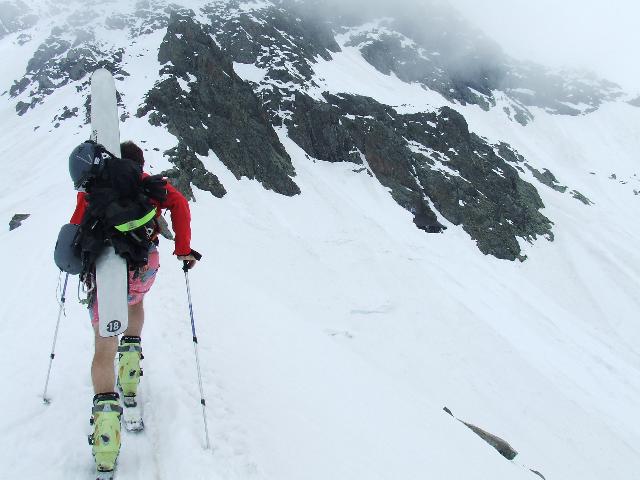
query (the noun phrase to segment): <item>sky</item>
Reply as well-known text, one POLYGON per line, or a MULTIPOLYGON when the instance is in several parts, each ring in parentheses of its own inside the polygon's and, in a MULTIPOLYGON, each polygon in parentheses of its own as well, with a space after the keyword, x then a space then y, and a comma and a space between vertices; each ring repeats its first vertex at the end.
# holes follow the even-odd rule
POLYGON ((522 60, 530 60, 553 67, 565 66, 589 69, 600 75, 621 85, 631 93, 640 93, 640 60, 637 55, 640 42, 640 2, 635 0, 488 0, 480 2, 476 0, 446 0, 453 6, 462 12, 470 22, 481 29, 499 43, 507 54, 522 60))

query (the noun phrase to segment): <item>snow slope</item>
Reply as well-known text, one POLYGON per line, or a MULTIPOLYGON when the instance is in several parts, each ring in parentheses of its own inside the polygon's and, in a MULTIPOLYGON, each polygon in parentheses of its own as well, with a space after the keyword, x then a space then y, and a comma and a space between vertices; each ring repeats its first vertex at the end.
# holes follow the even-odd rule
MULTIPOLYGON (((555 222, 555 241, 527 245, 527 262, 506 262, 482 255, 462 229, 451 224, 444 235, 427 235, 413 227, 409 216, 376 180, 349 163, 329 164, 307 158, 282 129, 278 132, 294 163, 302 196, 281 197, 244 178, 238 182, 213 154, 203 160, 229 190, 222 200, 198 190, 192 207, 193 245, 205 258, 190 275, 213 448, 205 452, 183 274, 168 241, 161 242, 162 269, 146 302, 145 357, 141 393, 147 428, 141 435, 124 435, 119 479, 418 479, 536 479, 531 467, 550 479, 634 479, 640 466, 640 422, 636 406, 640 394, 639 255, 634 248, 639 239, 637 167, 640 148, 640 109, 612 103, 592 115, 554 118, 540 111, 529 127, 507 122, 505 115, 457 106, 477 134, 512 143, 536 168, 549 168, 562 183, 579 190, 595 203, 590 207, 537 183, 549 217, 555 222), (458 416, 508 440, 520 453, 511 463, 441 409, 446 405, 458 416)), ((0 455, 3 478, 89 479, 93 465, 86 439, 92 393, 89 378, 93 336, 85 310, 75 300, 76 281, 70 282, 49 391, 53 402, 44 407, 41 398, 57 311, 55 293, 58 274, 50 256, 58 229, 71 215, 75 198, 66 170, 67 153, 90 133, 78 118, 65 121, 57 130, 47 125, 62 106, 80 106, 85 102, 69 84, 22 118, 15 115, 13 101, 0 100, 0 156, 3 160, 1 215, 7 222, 15 212, 32 214, 18 230, 0 232, 0 260, 6 272, 1 281, 0 334, 4 340, 0 362, 6 393, 0 397, 0 455)), ((326 90, 351 91, 366 83, 366 95, 415 111, 437 107, 438 96, 370 70, 366 82, 346 82, 363 74, 366 64, 349 50, 321 66, 326 90)), ((163 31, 139 39, 124 62, 131 76, 118 85, 133 112, 157 77, 155 53, 163 31)), ((123 137, 144 141, 151 172, 167 167, 159 152, 176 144, 174 137, 140 119, 128 118, 122 126, 123 137)), ((0 43, 8 51, 9 36, 0 43)))

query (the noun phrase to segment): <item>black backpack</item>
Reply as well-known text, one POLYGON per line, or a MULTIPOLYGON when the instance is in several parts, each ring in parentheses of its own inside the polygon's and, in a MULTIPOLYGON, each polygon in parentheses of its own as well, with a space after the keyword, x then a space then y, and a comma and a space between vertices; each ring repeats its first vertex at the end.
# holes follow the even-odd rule
POLYGON ((100 172, 89 181, 86 187, 87 208, 82 219, 74 246, 82 262, 82 274, 88 273, 93 269, 96 260, 106 246, 110 244, 114 247, 116 253, 126 260, 131 271, 147 264, 149 250, 154 239, 156 210, 151 200, 162 202, 167 199, 166 180, 160 175, 149 176, 143 179, 141 169, 131 160, 109 156, 100 172))

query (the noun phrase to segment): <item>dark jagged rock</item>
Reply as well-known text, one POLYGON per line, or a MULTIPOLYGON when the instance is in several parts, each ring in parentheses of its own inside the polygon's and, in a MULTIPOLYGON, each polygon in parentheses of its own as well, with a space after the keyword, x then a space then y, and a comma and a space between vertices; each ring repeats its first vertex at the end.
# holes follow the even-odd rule
MULTIPOLYGON (((95 39, 92 22, 101 17, 89 8, 75 11, 67 18, 65 28, 57 27, 52 30, 50 35, 39 47, 29 61, 24 76, 15 81, 9 92, 12 97, 23 96, 16 106, 17 114, 22 115, 42 102, 45 97, 72 82, 78 82, 77 89, 78 93, 87 94, 90 74, 98 68, 107 68, 118 81, 130 75, 122 68, 122 61, 125 50, 95 39)), ((131 15, 114 15, 104 19, 106 28, 114 30, 128 30, 130 37, 135 38, 166 27, 170 11, 178 7, 166 6, 164 0, 140 1, 136 4, 136 12, 131 15)), ((123 106, 124 118, 128 117, 127 109, 123 106)))
MULTIPOLYGON (((519 453, 506 441, 497 436, 490 433, 483 429, 462 420, 456 417, 449 408, 445 406, 443 410, 455 419, 463 424, 471 430, 500 453, 505 459, 512 461, 519 453)), ((545 480, 545 477, 538 471, 531 469, 528 470, 545 480)))
POLYGON ((30 215, 31 214, 15 214, 12 218, 9 223, 9 229, 10 231, 15 229, 21 226, 23 221, 27 219, 30 215))
POLYGON ((524 126, 525 126, 534 119, 533 114, 527 109, 523 106, 517 103, 513 103, 510 107, 503 107, 503 110, 507 116, 510 120, 515 121, 524 126))
POLYGON ((428 233, 441 233, 448 228, 440 224, 431 212, 420 212, 412 211, 414 214, 413 222, 416 226, 418 228, 428 233))
POLYGON ((532 173, 537 180, 551 188, 561 193, 565 193, 568 187, 559 184, 555 176, 546 168, 541 172, 530 165, 526 163, 526 166, 532 173))
MULTIPOLYGON (((520 178, 517 170, 494 151, 494 147, 470 132, 464 118, 454 110, 444 106, 438 113, 427 113, 400 115, 393 108, 380 104, 369 98, 343 94, 338 96, 325 94, 326 103, 297 95, 293 118, 286 122, 290 137, 311 156, 328 161, 350 161, 360 164, 364 158, 380 182, 391 190, 392 198, 416 215, 414 222, 424 224, 426 231, 439 231, 443 228, 431 206, 452 223, 463 227, 477 243, 483 253, 510 260, 521 258, 518 237, 530 241, 542 235, 552 240, 551 223, 539 210, 544 206, 535 188, 520 178)), ((513 161, 519 162, 521 157, 503 144, 498 148, 513 161)))
POLYGON ((595 202, 593 202, 585 196, 578 191, 573 189, 570 193, 572 196, 574 198, 586 205, 591 205, 595 202))
POLYGON ((430 231, 440 231, 444 228, 426 201, 415 178, 411 175, 411 165, 409 151, 404 140, 394 132, 393 127, 380 122, 363 123, 359 116, 373 114, 378 118, 387 119, 388 112, 393 110, 370 99, 346 96, 342 97, 326 95, 327 103, 316 101, 305 95, 297 95, 293 108, 292 120, 286 122, 290 137, 312 157, 331 162, 349 161, 360 165, 365 158, 372 171, 382 184, 390 188, 394 199, 417 217, 416 225, 430 231), (344 98, 361 100, 341 106, 337 103, 345 102, 344 98))
POLYGON ((207 191, 218 198, 221 198, 227 193, 217 176, 206 170, 203 164, 189 148, 181 144, 180 146, 169 150, 165 153, 176 168, 161 173, 170 179, 172 185, 184 194, 189 200, 195 200, 191 187, 191 183, 202 190, 207 191))
POLYGON ((31 108, 31 104, 23 102, 24 101, 18 101, 16 105, 16 113, 19 115, 23 115, 31 108))
POLYGON ((79 91, 84 92, 88 91, 90 73, 99 68, 106 68, 114 74, 128 75, 121 67, 124 50, 120 48, 105 49, 103 45, 96 43, 91 32, 80 28, 72 32, 76 39, 72 42, 64 38, 70 33, 55 27, 48 38, 41 44, 27 64, 26 72, 22 79, 15 81, 10 90, 10 96, 15 97, 20 96, 28 90, 29 104, 21 100, 16 105, 17 114, 22 115, 43 101, 45 97, 51 94, 57 89, 75 81, 80 82, 79 91))
POLYGON ((466 422, 461 422, 465 425, 495 449, 505 458, 509 460, 513 460, 517 456, 518 452, 509 445, 510 444, 499 437, 488 432, 476 426, 466 422))
POLYGON ((78 116, 78 108, 76 107, 70 109, 66 106, 64 106, 62 112, 54 116, 53 121, 55 127, 57 128, 61 121, 78 116))
POLYGON ((326 59, 331 59, 330 52, 337 52, 341 50, 335 39, 334 33, 327 23, 314 16, 305 15, 293 5, 281 6, 267 6, 262 9, 249 12, 237 11, 241 2, 237 0, 231 0, 221 4, 212 4, 203 10, 210 18, 213 32, 223 51, 236 61, 242 63, 254 63, 258 66, 268 68, 271 75, 279 73, 292 81, 311 80, 312 68, 316 56, 326 59), (274 56, 278 56, 278 62, 273 62, 274 56))
MULTIPOLYGON (((568 190, 568 186, 560 185, 554 175, 546 168, 541 172, 525 162, 525 165, 532 173, 537 180, 555 190, 561 193, 565 193, 568 190)), ((570 193, 572 197, 580 201, 586 205, 594 204, 588 198, 576 190, 572 190, 570 193)))
POLYGON ((499 157, 513 165, 516 169, 522 173, 526 173, 524 169, 521 165, 525 164, 526 159, 514 149, 504 142, 500 142, 499 144, 493 145, 494 151, 499 157))
POLYGON ((264 78, 256 92, 274 125, 280 126, 283 118, 292 111, 295 94, 300 91, 306 92, 317 85, 312 81, 313 71, 312 66, 318 57, 329 60, 332 52, 340 51, 333 32, 327 23, 309 14, 302 12, 296 5, 272 6, 249 13, 238 13, 239 0, 233 0, 229 2, 216 4, 204 9, 211 21, 212 32, 224 53, 235 62, 254 65, 266 71, 264 78))
MULTIPOLYGON (((295 173, 291 160, 266 116, 259 101, 250 86, 235 74, 230 60, 222 53, 205 28, 192 20, 192 14, 184 11, 172 13, 167 33, 159 49, 159 62, 164 65, 161 73, 168 76, 157 84, 147 95, 145 103, 138 111, 139 117, 150 113, 149 120, 155 125, 165 124, 168 130, 178 138, 180 145, 175 154, 179 157, 185 152, 193 152, 206 157, 211 149, 237 178, 246 177, 260 181, 266 188, 285 195, 294 195, 300 193, 300 189, 291 178, 295 173)), ((190 172, 184 172, 187 178, 190 172)))
POLYGON ((306 95, 295 95, 292 120, 286 122, 289 129, 289 136, 312 157, 331 162, 349 161, 358 164, 362 163, 361 152, 356 148, 352 134, 346 126, 347 124, 342 122, 343 114, 336 106, 323 102, 319 102, 306 95))
POLYGON ((499 437, 488 432, 474 425, 464 421, 456 417, 449 408, 445 406, 443 410, 457 420, 466 426, 499 452, 503 457, 509 460, 513 460, 517 456, 518 452, 507 442, 499 437))
POLYGON ((470 133, 463 116, 445 106, 436 119, 436 135, 424 135, 415 137, 420 144, 437 151, 429 156, 440 160, 440 168, 417 168, 417 175, 425 192, 442 215, 454 224, 460 224, 477 242, 480 249, 483 253, 510 260, 521 258, 518 237, 530 241, 540 235, 552 239, 551 227, 553 223, 539 211, 544 206, 535 187, 521 179, 517 170, 496 154, 492 147, 475 134, 470 133))

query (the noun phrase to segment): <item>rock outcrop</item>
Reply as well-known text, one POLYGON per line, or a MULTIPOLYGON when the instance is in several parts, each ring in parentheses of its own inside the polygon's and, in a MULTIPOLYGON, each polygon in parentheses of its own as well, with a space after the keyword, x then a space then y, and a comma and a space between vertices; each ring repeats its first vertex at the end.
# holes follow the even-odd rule
MULTIPOLYGON (((366 162, 379 181, 388 188, 396 201, 416 215, 427 231, 438 231, 444 226, 437 220, 436 211, 453 224, 462 226, 476 242, 483 253, 510 260, 522 258, 518 238, 532 240, 539 236, 553 237, 551 230, 552 222, 538 211, 544 206, 535 188, 520 177, 517 169, 496 152, 497 148, 469 131, 465 119, 453 109, 444 106, 439 112, 401 115, 391 108, 366 97, 324 94, 325 102, 316 101, 307 96, 297 95, 293 118, 285 122, 291 137, 311 156, 328 161, 366 162)), ((515 154, 503 143, 499 151, 511 153, 510 160, 519 162, 515 154)))
POLYGON ((206 158, 212 150, 224 165, 238 178, 245 177, 258 180, 266 188, 285 195, 296 195, 301 191, 292 178, 296 174, 291 161, 267 117, 261 103, 250 86, 235 74, 230 58, 224 55, 203 25, 196 23, 188 12, 172 12, 166 35, 159 49, 158 57, 162 66, 161 79, 147 95, 145 103, 138 111, 138 116, 149 115, 149 121, 156 125, 164 125, 179 141, 178 148, 168 153, 178 168, 174 175, 184 176, 188 181, 219 195, 224 194, 218 180, 209 175, 208 179, 203 177, 205 165, 197 170, 200 176, 192 178, 192 167, 196 154, 206 158))
POLYGON ((9 229, 10 231, 15 229, 21 226, 23 221, 27 219, 30 215, 31 214, 15 214, 12 218, 9 223, 9 229))

